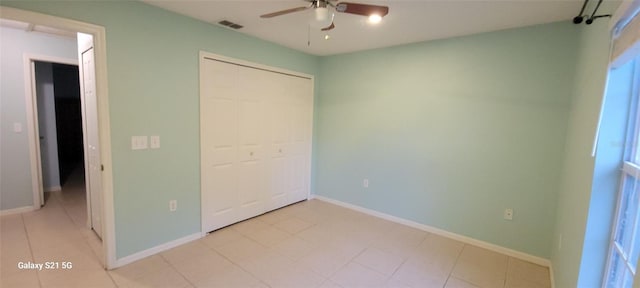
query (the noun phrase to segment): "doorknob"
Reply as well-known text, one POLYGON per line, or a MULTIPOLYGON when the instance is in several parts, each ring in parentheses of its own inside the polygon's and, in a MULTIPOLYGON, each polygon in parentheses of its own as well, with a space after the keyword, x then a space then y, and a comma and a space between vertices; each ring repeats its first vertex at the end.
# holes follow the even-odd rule
POLYGON ((46 138, 44 136, 40 136, 39 138, 40 140, 44 140, 46 138))

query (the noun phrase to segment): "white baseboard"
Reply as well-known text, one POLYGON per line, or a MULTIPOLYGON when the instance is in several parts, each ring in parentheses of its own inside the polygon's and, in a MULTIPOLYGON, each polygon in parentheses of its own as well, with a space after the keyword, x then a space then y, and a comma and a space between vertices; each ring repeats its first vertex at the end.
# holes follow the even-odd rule
POLYGON ((193 234, 150 248, 133 254, 116 260, 115 265, 110 269, 114 269, 131 263, 142 259, 159 253, 201 238, 203 237, 202 232, 198 232, 193 234))
POLYGON ((438 235, 476 246, 526 261, 550 268, 551 264, 550 260, 501 246, 476 239, 437 228, 409 220, 380 212, 359 206, 318 195, 312 195, 313 198, 340 206, 394 222, 408 226, 438 235))
POLYGON ((33 206, 23 206, 25 207, 20 207, 11 209, 1 210, 0 212, 0 216, 2 216, 16 214, 22 213, 29 212, 36 210, 33 206))
POLYGON ((61 186, 54 186, 50 187, 46 187, 42 190, 45 192, 51 192, 60 191, 62 190, 61 186))

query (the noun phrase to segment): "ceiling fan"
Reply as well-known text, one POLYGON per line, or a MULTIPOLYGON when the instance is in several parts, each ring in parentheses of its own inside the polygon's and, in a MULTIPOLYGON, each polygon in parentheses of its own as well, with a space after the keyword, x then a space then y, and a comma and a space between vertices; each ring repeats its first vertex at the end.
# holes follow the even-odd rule
POLYGON ((315 18, 310 24, 315 27, 319 28, 323 31, 327 31, 335 28, 335 24, 333 22, 334 14, 329 12, 329 7, 333 8, 336 12, 354 14, 369 17, 370 21, 377 22, 381 20, 381 18, 388 14, 389 8, 390 7, 358 3, 344 2, 334 3, 339 0, 302 0, 310 3, 310 5, 288 9, 261 15, 260 18, 271 18, 291 13, 298 12, 314 8, 315 18))

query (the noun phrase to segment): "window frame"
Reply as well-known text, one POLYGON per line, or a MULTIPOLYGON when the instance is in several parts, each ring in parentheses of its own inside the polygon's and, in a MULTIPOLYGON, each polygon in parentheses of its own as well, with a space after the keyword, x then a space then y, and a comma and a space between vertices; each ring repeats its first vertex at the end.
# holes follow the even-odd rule
MULTIPOLYGON (((612 272, 613 258, 615 252, 623 259, 625 270, 631 273, 632 280, 638 272, 638 267, 633 267, 629 260, 634 249, 630 248, 629 255, 625 255, 624 250, 615 240, 618 233, 618 228, 622 210, 621 205, 625 190, 625 178, 628 176, 634 179, 634 190, 640 183, 640 154, 638 142, 640 138, 640 99, 640 57, 637 57, 634 63, 631 94, 632 93, 626 131, 627 129, 624 145, 622 164, 620 176, 617 191, 617 197, 614 220, 612 224, 610 233, 609 246, 607 250, 607 262, 605 268, 602 287, 607 288, 609 278, 612 272)), ((636 234, 640 228, 640 204, 639 208, 636 212, 631 233, 631 246, 640 239, 636 239, 636 234)), ((624 276, 623 274, 621 280, 624 281, 624 276)))

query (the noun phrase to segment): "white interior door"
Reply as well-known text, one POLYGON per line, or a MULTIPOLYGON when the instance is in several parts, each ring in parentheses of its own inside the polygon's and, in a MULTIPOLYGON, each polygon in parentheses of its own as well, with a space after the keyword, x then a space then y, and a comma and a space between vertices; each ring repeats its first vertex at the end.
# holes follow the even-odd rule
POLYGON ((81 88, 82 95, 84 139, 85 161, 85 174, 90 226, 101 239, 102 237, 102 183, 101 174, 102 168, 100 156, 99 139, 97 102, 96 94, 94 52, 92 36, 84 34, 79 34, 78 40, 79 44, 81 62, 80 73, 81 88))

